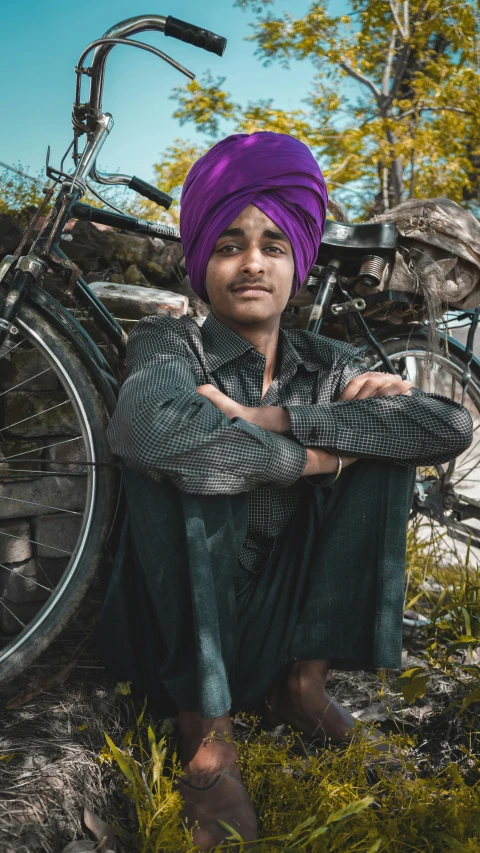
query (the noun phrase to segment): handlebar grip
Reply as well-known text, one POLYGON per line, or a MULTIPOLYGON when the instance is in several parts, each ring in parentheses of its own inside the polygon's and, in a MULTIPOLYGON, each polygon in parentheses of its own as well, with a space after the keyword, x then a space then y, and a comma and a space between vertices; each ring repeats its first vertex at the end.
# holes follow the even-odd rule
POLYGON ((151 201, 168 210, 171 205, 173 200, 172 197, 155 187, 135 176, 133 176, 128 185, 129 188, 137 192, 151 201))
POLYGON ((187 43, 213 53, 219 56, 223 55, 228 41, 223 37, 212 32, 168 15, 166 21, 164 31, 165 36, 170 36, 187 43))

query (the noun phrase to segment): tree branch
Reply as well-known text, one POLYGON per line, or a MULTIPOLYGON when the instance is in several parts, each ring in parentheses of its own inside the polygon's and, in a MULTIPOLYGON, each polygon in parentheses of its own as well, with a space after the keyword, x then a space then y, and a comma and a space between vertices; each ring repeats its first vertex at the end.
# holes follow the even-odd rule
POLYGON ((384 97, 388 97, 389 93, 389 85, 393 61, 396 35, 396 29, 394 28, 391 35, 386 64, 384 70, 382 82, 382 92, 384 97))
POLYGON ((375 96, 378 102, 382 100, 382 94, 378 88, 375 83, 353 68, 345 62, 340 62, 339 65, 347 74, 355 79, 363 85, 367 86, 372 92, 375 96))
POLYGON ((417 106, 417 107, 407 111, 393 118, 403 119, 413 114, 425 111, 435 111, 439 112, 446 111, 458 113, 466 115, 473 115, 476 113, 461 108, 453 107, 429 107, 417 106))
POLYGON ((397 7, 395 0, 389 0, 389 4, 395 24, 404 40, 408 39, 408 32, 406 32, 400 20, 397 7))

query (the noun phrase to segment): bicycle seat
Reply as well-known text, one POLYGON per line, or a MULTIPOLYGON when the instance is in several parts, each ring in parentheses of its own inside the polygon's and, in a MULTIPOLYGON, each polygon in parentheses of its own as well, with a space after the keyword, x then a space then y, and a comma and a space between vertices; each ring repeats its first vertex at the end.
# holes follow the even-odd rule
POLYGON ((317 263, 321 264, 330 258, 337 257, 341 259, 355 259, 367 254, 377 254, 383 256, 393 254, 397 245, 398 233, 395 224, 382 222, 376 223, 352 224, 341 223, 327 219, 324 234, 320 248, 317 263))

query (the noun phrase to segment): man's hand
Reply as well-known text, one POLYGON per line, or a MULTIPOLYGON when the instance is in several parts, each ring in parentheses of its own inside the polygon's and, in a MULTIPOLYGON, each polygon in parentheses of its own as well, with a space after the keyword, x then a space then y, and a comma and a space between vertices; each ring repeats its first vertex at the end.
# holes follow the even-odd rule
POLYGON ((211 384, 206 384, 197 387, 197 393, 207 398, 214 405, 231 419, 238 417, 272 432, 281 434, 291 427, 288 411, 280 407, 272 406, 250 407, 239 404, 217 389, 211 384))
POLYGON ((205 384, 197 387, 196 392, 206 398, 221 411, 231 419, 238 417, 243 417, 243 410, 247 408, 239 404, 230 398, 211 384, 205 384))
POLYGON ((391 396, 404 395, 411 396, 412 381, 408 380, 404 380, 398 375, 373 372, 367 372, 351 380, 339 398, 339 401, 346 401, 363 399, 382 396, 391 396))

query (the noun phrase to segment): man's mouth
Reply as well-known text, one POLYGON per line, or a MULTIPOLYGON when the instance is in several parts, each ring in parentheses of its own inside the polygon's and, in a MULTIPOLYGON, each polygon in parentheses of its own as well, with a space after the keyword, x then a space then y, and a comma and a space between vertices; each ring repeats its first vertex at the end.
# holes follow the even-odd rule
POLYGON ((245 283, 236 286, 232 288, 234 293, 239 293, 264 292, 269 293, 270 289, 266 285, 258 284, 245 283))

